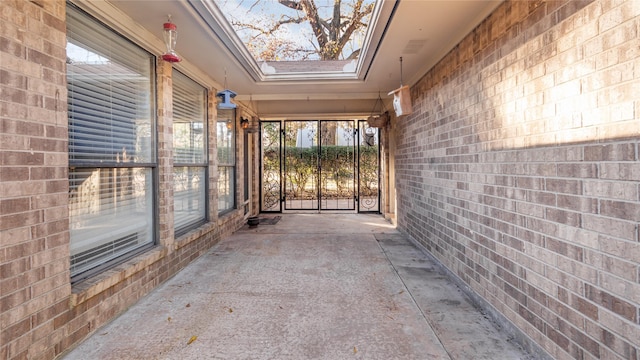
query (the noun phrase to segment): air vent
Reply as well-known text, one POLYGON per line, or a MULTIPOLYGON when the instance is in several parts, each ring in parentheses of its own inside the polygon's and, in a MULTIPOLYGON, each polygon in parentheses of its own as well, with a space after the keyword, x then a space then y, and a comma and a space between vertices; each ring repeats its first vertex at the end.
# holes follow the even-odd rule
POLYGON ((428 39, 415 39, 409 41, 402 52, 404 54, 418 54, 422 49, 426 43, 428 39))

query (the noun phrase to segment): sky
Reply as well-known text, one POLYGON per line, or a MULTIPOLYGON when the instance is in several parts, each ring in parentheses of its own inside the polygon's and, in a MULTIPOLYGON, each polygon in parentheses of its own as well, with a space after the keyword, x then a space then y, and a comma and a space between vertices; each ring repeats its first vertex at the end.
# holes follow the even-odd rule
MULTIPOLYGON (((292 17, 303 16, 304 14, 279 4, 277 0, 215 0, 216 5, 221 9, 229 21, 234 19, 245 24, 253 24, 262 28, 269 28, 270 24, 276 21, 283 15, 292 17)), ((308 49, 314 49, 311 40, 316 44, 310 25, 307 22, 300 24, 290 24, 278 31, 274 35, 282 39, 287 39, 293 43, 298 47, 308 49)), ((332 16, 333 0, 314 0, 321 18, 325 19, 332 16)), ((250 33, 234 27, 241 39, 245 44, 250 37, 250 33)), ((343 0, 343 8, 348 9, 342 12, 346 14, 351 12, 351 7, 347 5, 354 0, 343 0)), ((365 4, 373 2, 375 0, 365 0, 365 4)), ((348 53, 352 52, 351 48, 344 48, 348 53)))

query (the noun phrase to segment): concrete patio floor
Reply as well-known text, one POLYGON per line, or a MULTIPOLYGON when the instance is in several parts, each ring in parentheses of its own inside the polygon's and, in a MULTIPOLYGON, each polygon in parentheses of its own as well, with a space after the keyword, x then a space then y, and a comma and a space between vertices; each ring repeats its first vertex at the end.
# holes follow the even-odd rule
POLYGON ((99 329, 89 338, 66 355, 64 359, 434 359, 534 359, 511 341, 511 335, 500 329, 472 305, 470 301, 439 269, 432 261, 379 215, 345 214, 324 214, 284 214, 276 225, 262 224, 255 228, 245 227, 217 245, 109 324, 99 329))

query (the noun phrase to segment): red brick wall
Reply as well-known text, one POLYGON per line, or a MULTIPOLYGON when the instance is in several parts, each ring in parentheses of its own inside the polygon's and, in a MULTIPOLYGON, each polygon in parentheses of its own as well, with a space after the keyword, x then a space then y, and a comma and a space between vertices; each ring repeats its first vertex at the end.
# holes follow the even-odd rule
POLYGON ((640 1, 507 1, 461 42, 440 63, 412 87, 414 113, 397 121, 396 177, 399 228, 421 243, 466 285, 554 358, 606 358, 637 359, 640 352, 640 330, 638 315, 640 303, 640 229, 640 146, 640 1))
MULTIPOLYGON (((234 211, 219 219, 214 211, 211 215, 211 222, 174 240, 173 226, 172 143, 171 66, 161 62, 158 66, 158 168, 159 238, 157 247, 99 275, 71 286, 69 268, 68 155, 68 132, 66 74, 66 3, 62 0, 2 0, 0 4, 0 359, 50 359, 59 356, 126 309, 154 288, 201 255, 221 238, 238 229, 243 223, 243 210, 234 211)), ((215 132, 215 109, 209 112, 210 129, 215 132)), ((215 194, 216 179, 212 178, 210 194, 215 194)), ((215 146, 215 133, 209 136, 211 147, 215 146)), ((210 95, 213 105, 216 100, 215 95, 210 95)))

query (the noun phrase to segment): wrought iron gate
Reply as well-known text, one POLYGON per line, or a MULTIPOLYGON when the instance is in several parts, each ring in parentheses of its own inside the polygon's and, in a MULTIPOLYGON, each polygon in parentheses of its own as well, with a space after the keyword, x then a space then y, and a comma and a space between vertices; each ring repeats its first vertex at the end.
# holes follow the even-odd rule
POLYGON ((380 212, 380 189, 379 185, 380 179, 380 153, 379 132, 378 128, 369 127, 366 121, 358 121, 359 128, 358 151, 358 161, 357 165, 358 173, 358 212, 380 212))
POLYGON ((261 149, 261 197, 260 210, 263 212, 281 212, 282 187, 281 174, 282 170, 281 151, 281 122, 270 121, 268 122, 261 122, 261 139, 260 143, 261 149))
POLYGON ((319 200, 318 183, 320 164, 318 150, 318 140, 317 121, 286 121, 284 125, 283 163, 284 203, 285 210, 317 210, 319 200))
POLYGON ((261 212, 281 212, 285 210, 356 210, 360 212, 379 212, 379 142, 377 129, 369 128, 365 121, 313 121, 267 121, 261 123, 261 141, 262 163, 261 186, 261 212))

